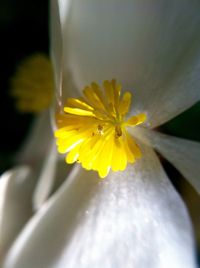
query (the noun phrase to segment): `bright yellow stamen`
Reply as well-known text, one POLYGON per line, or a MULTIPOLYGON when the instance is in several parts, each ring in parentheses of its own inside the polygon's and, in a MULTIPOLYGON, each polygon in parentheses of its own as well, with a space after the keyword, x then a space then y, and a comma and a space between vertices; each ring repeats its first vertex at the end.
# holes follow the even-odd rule
POLYGON ((141 157, 141 151, 132 137, 131 137, 126 128, 135 126, 142 123, 146 120, 146 114, 140 114, 133 116, 127 120, 125 118, 131 103, 131 92, 125 92, 121 97, 121 85, 117 84, 115 80, 104 82, 104 94, 95 82, 83 89, 84 97, 77 99, 69 98, 66 102, 67 107, 64 107, 64 114, 59 114, 56 119, 58 127, 58 130, 54 132, 57 139, 58 152, 63 153, 67 153, 66 162, 70 164, 76 162, 80 163, 82 167, 88 170, 96 170, 101 178, 106 177, 110 170, 117 171, 126 169, 127 163, 134 163, 137 159, 141 157))
POLYGON ((16 73, 11 82, 11 95, 16 98, 16 104, 19 111, 24 112, 39 112, 49 107, 53 98, 53 87, 54 89, 53 80, 53 76, 51 64, 49 59, 45 55, 41 54, 36 54, 24 60, 18 68, 16 73))

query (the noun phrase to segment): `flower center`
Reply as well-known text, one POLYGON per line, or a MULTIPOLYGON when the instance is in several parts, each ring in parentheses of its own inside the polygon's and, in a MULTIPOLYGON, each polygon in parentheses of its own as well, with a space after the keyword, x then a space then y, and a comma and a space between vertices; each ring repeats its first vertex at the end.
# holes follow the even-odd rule
POLYGON ((69 163, 79 162, 86 170, 96 170, 101 178, 104 178, 109 172, 111 168, 113 171, 124 170, 128 163, 134 163, 137 158, 141 157, 141 152, 134 140, 127 131, 126 127, 131 126, 135 126, 142 123, 146 120, 146 114, 140 114, 133 116, 126 120, 125 117, 129 110, 131 102, 131 92, 125 92, 121 97, 121 85, 112 80, 113 81, 105 81, 103 85, 104 89, 103 93, 98 84, 93 83, 83 89, 84 96, 78 99, 71 98, 67 99, 66 105, 64 108, 64 114, 58 114, 56 118, 58 129, 54 134, 57 139, 58 151, 61 153, 67 153, 66 162, 69 163))

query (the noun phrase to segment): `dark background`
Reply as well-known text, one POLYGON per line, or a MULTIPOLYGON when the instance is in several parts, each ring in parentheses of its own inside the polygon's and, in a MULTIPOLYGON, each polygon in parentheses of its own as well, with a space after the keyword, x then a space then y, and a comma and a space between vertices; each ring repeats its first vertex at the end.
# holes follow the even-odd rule
POLYGON ((0 49, 1 53, 0 62, 0 120, 1 124, 0 137, 0 173, 12 166, 13 162, 13 154, 20 146, 30 127, 34 115, 19 113, 15 107, 14 99, 11 98, 9 93, 10 85, 10 81, 15 72, 17 66, 23 59, 37 52, 43 52, 47 54, 49 50, 48 21, 48 0, 43 0, 39 1, 33 0, 25 1, 27 0, 0 0, 0 49))
MULTIPOLYGON (((14 155, 19 149, 23 141, 27 135, 34 117, 32 114, 24 114, 20 113, 16 110, 14 100, 9 96, 10 80, 14 74, 17 66, 23 59, 37 52, 43 52, 48 55, 49 50, 48 19, 49 8, 48 5, 48 0, 28 0, 19 0, 15 1, 11 0, 0 0, 0 36, 1 40, 0 45, 1 52, 0 63, 0 122, 1 126, 0 133, 0 174, 14 165, 14 155)), ((200 141, 200 102, 189 110, 163 126, 159 129, 166 133, 193 140, 200 141)), ((175 186, 182 196, 186 203, 192 218, 198 243, 200 246, 200 217, 199 212, 200 202, 200 198, 183 177, 169 163, 162 159, 165 169, 175 186)))

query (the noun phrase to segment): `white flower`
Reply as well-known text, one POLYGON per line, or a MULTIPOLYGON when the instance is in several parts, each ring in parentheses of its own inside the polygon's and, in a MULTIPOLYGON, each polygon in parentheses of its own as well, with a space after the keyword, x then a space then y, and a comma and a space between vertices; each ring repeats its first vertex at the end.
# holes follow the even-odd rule
POLYGON ((57 7, 57 1, 52 0, 52 56, 54 64, 58 103, 58 107, 66 96, 74 96, 76 89, 80 89, 94 80, 100 82, 106 79, 116 78, 123 84, 123 88, 134 89, 135 100, 130 114, 137 112, 145 112, 148 116, 146 128, 135 128, 132 133, 137 139, 143 152, 143 157, 134 165, 130 165, 124 172, 110 173, 105 180, 100 182, 95 172, 88 172, 76 165, 63 185, 43 206, 29 222, 21 233, 9 252, 4 267, 9 268, 56 267, 106 268, 153 267, 151 268, 178 267, 184 268, 195 267, 194 248, 190 222, 184 205, 168 179, 153 149, 157 150, 173 164, 191 183, 199 192, 200 188, 199 175, 200 144, 161 134, 151 129, 164 123, 196 103, 200 98, 200 41, 199 37, 200 21, 199 15, 200 5, 199 1, 183 0, 168 1, 144 0, 76 0, 72 1, 60 0, 57 7), (61 19, 61 28, 59 18, 59 12, 61 19))

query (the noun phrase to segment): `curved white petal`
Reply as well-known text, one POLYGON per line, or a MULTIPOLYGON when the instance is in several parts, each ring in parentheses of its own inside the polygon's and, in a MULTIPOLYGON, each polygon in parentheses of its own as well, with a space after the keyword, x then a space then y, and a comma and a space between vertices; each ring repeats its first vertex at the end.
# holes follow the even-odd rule
POLYGON ((79 167, 75 169, 63 186, 43 207, 29 223, 24 231, 15 243, 7 257, 5 268, 41 267, 56 268, 71 267, 90 268, 116 268, 127 267, 144 268, 148 267, 157 268, 171 267, 176 268, 188 268, 195 267, 192 236, 190 222, 184 205, 163 171, 158 159, 150 148, 143 147, 144 158, 129 168, 124 172, 112 173, 104 180, 99 180, 95 172, 87 172, 79 167))
POLYGON ((71 4, 72 0, 55 0, 53 1, 58 2, 57 4, 59 8, 60 15, 61 27, 63 28, 66 21, 69 15, 71 4))
POLYGON ((18 234, 21 230, 24 225, 31 216, 32 214, 32 200, 31 193, 35 184, 30 175, 30 170, 25 166, 20 166, 4 173, 0 179, 0 258, 1 262, 7 251, 18 234))
POLYGON ((40 114, 36 119, 34 123, 27 139, 20 152, 16 157, 16 164, 25 164, 29 166, 32 171, 32 175, 35 179, 36 184, 36 188, 34 192, 34 196, 32 196, 34 204, 34 209, 39 208, 40 205, 46 200, 52 189, 55 177, 53 176, 55 171, 55 167, 54 167, 56 160, 56 154, 52 154, 55 153, 55 148, 53 149, 55 142, 52 131, 50 120, 50 115, 48 110, 40 114), (48 173, 50 173, 46 168, 46 167, 50 161, 51 163, 51 176, 47 176, 48 173))
POLYGON ((37 185, 33 195, 33 205, 35 210, 38 210, 46 200, 50 194, 52 190, 54 184, 56 172, 56 164, 58 157, 56 148, 55 144, 54 140, 50 146, 50 148, 47 152, 47 154, 44 165, 39 176, 37 185))
POLYGON ((72 170, 72 165, 66 165, 66 163, 63 157, 59 157, 55 144, 55 141, 53 141, 50 147, 49 151, 47 151, 47 155, 46 155, 44 164, 39 175, 38 182, 34 191, 33 196, 33 207, 35 211, 36 211, 41 208, 44 203, 49 197, 49 196, 57 190, 72 170))
POLYGON ((74 84, 74 82, 69 69, 66 65, 64 70, 63 56, 68 57, 67 51, 68 43, 63 44, 63 37, 64 25, 68 23, 68 19, 70 12, 71 0, 51 0, 51 22, 50 26, 51 46, 51 57, 53 65, 55 81, 56 95, 56 110, 62 110, 63 106, 67 96, 71 95, 72 97, 76 92, 77 90, 74 84))
MULTIPOLYGON (((142 133, 140 130, 138 137, 142 138, 142 135, 145 135, 150 141, 152 146, 160 153, 179 170, 182 174, 191 184, 200 194, 200 143, 167 135, 154 131, 142 130, 142 133)), ((144 142, 144 139, 141 140, 144 142)))
POLYGON ((19 164, 26 164, 33 168, 40 166, 53 139, 53 135, 51 126, 50 121, 50 115, 48 109, 37 116, 29 133, 29 135, 27 139, 23 145, 19 153, 17 154, 16 159, 16 163, 19 164))
POLYGON ((121 82, 126 90, 133 91, 134 97, 134 102, 132 108, 132 113, 136 110, 147 112, 149 120, 149 126, 154 127, 165 122, 178 114, 197 102, 200 98, 200 80, 199 76, 200 70, 200 2, 196 0, 163 0, 159 1, 155 0, 110 0, 106 1, 90 0, 74 0, 70 15, 70 19, 66 24, 63 39, 65 52, 68 56, 64 56, 64 62, 66 70, 70 66, 75 81, 80 90, 85 86, 95 80, 101 83, 103 80, 115 78, 121 82))
POLYGON ((183 57, 177 64, 173 70, 173 73, 166 83, 159 89, 152 94, 156 94, 153 99, 148 108, 151 112, 148 119, 150 128, 154 128, 168 121, 179 114, 185 110, 189 108, 200 100, 200 75, 199 77, 200 69, 200 40, 196 40, 198 41, 198 46, 196 43, 190 47, 186 53, 188 55, 183 57))

